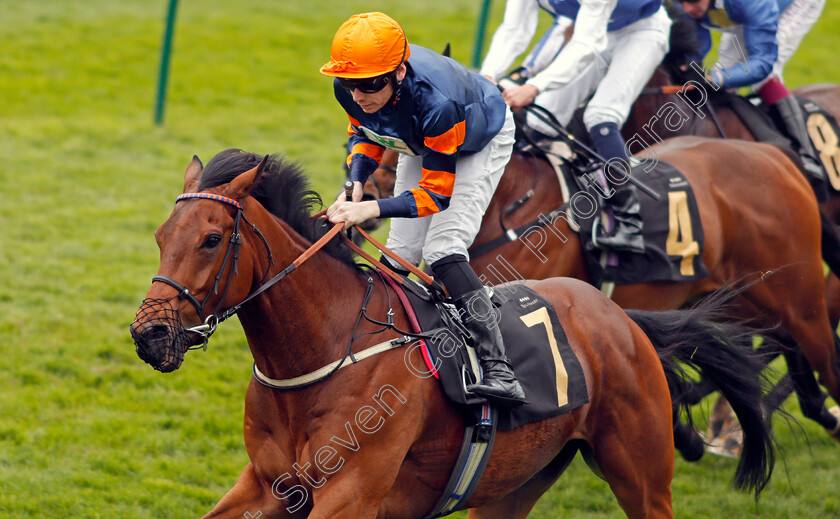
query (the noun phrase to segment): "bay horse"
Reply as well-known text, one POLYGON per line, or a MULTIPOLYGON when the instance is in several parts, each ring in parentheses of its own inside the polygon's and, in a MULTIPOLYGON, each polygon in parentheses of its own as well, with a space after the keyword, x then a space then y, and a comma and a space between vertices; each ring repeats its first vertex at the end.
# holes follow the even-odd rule
MULTIPOLYGON (((733 96, 726 92, 718 92, 696 72, 696 67, 691 67, 687 56, 696 50, 690 36, 678 21, 672 29, 672 48, 662 65, 656 70, 642 96, 635 102, 622 131, 626 139, 644 145, 677 136, 686 135, 754 141, 757 137, 727 102, 716 102, 723 96, 733 96), (668 123, 665 107, 670 106, 684 111, 668 123), (695 87, 695 96, 684 90, 678 93, 679 87, 695 87)), ((837 239, 840 220, 840 148, 832 131, 820 128, 823 144, 817 151, 827 155, 822 160, 829 178, 828 199, 820 203, 824 236, 822 247, 823 258, 831 268, 825 278, 825 293, 829 322, 832 330, 836 331, 840 322, 840 279, 837 272, 840 261, 840 247, 837 239)), ((827 417, 822 402, 824 398, 813 378, 806 360, 789 351, 786 357, 790 369, 801 374, 795 382, 803 411, 806 407, 811 415, 818 413, 817 408, 823 407, 819 414, 827 417)), ((795 95, 813 101, 836 118, 840 118, 840 84, 816 84, 801 87, 792 91, 795 95)), ((779 406, 795 387, 783 379, 774 393, 772 407, 779 406)), ((726 407, 717 405, 715 421, 731 423, 731 418, 722 419, 726 407)))
MULTIPOLYGON (((315 253, 311 243, 323 243, 341 224, 328 231, 326 220, 310 218, 310 210, 319 200, 296 165, 236 150, 226 150, 203 167, 196 156, 186 170, 183 192, 169 218, 154 232, 162 262, 130 329, 139 357, 163 373, 180 368, 186 351, 204 342, 221 319, 237 312, 258 371, 274 379, 298 378, 344 358, 347 365, 308 379, 306 386, 286 391, 265 387, 252 378, 245 397, 244 437, 250 461, 236 483, 205 518, 275 517, 342 518, 423 518, 440 496, 456 458, 465 426, 463 415, 448 403, 435 379, 407 375, 406 360, 423 365, 418 348, 386 352, 361 360, 363 353, 378 343, 401 337, 410 325, 392 287, 359 265, 336 237, 315 253), (374 324, 392 315, 393 328, 374 324)), ((622 310, 592 287, 578 280, 556 278, 527 283, 553 306, 585 373, 589 402, 568 413, 497 434, 487 469, 467 505, 472 519, 523 518, 580 449, 604 477, 628 518, 673 518, 670 487, 674 460, 670 384, 682 384, 675 361, 687 362, 719 383, 745 426, 745 447, 735 475, 734 485, 759 492, 768 481, 773 467, 772 443, 759 406, 761 390, 757 375, 761 367, 746 347, 751 337, 744 327, 722 327, 709 320, 713 307, 661 313, 622 310)))
MULTIPOLYGON (((688 56, 696 51, 692 32, 687 34, 681 22, 676 22, 672 28, 671 49, 664 62, 655 72, 643 93, 634 104, 622 129, 623 136, 629 143, 636 137, 637 144, 648 145, 677 136, 692 135, 713 138, 739 139, 753 141, 757 138, 727 103, 716 103, 714 98, 730 93, 718 92, 691 67, 688 56), (669 105, 678 107, 683 113, 667 123, 662 108, 669 105), (680 88, 687 85, 703 91, 690 102, 687 90, 680 92, 680 88)), ((832 185, 838 187, 828 189, 829 198, 820 204, 820 210, 830 222, 840 226, 840 148, 834 138, 828 138, 822 151, 833 157, 833 161, 824 161, 832 185)), ((792 92, 797 96, 813 101, 840 121, 840 85, 827 83, 808 85, 797 88, 792 92)), ((826 292, 831 326, 836 330, 840 321, 840 278, 831 271, 826 279, 826 292)), ((831 265, 840 263, 840 252, 833 243, 823 247, 823 253, 831 265)))
MULTIPOLYGON (((617 285, 611 297, 620 307, 659 310, 680 308, 726 285, 761 276, 733 301, 738 316, 756 318, 762 327, 781 326, 773 333, 786 344, 796 344, 808 362, 790 367, 804 415, 820 423, 836 439, 840 433, 840 423, 823 405, 823 397, 807 363, 818 372, 821 384, 840 402, 840 366, 833 332, 829 324, 824 294, 819 209, 808 182, 784 153, 770 144, 696 137, 677 137, 652 146, 652 152, 681 171, 694 190, 706 240, 702 258, 710 277, 691 282, 663 282, 617 285)), ((479 247, 514 229, 553 212, 564 200, 555 172, 546 160, 514 153, 487 211, 472 248, 479 247), (530 193, 531 197, 514 212, 507 211, 511 203, 530 193)), ((538 254, 521 237, 470 261, 477 272, 492 280, 505 271, 501 263, 513 265, 520 276, 538 279, 566 275, 587 281, 591 280, 578 237, 563 218, 554 218, 538 254)))

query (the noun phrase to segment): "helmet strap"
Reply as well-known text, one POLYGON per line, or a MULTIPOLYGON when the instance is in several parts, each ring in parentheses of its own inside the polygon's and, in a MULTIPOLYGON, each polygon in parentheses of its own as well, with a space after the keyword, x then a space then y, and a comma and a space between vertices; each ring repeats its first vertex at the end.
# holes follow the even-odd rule
POLYGON ((397 68, 389 74, 389 81, 393 88, 392 95, 387 104, 392 105, 390 106, 396 105, 399 100, 401 92, 401 87, 402 81, 397 81, 397 68))

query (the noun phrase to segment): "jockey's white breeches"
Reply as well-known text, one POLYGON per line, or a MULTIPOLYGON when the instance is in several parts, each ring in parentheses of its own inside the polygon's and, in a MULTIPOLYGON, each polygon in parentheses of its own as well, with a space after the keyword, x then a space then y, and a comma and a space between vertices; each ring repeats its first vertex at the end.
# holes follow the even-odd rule
MULTIPOLYGON (((560 88, 543 92, 537 95, 535 103, 551 111, 563 125, 567 125, 578 107, 584 103, 594 93, 584 113, 584 122, 588 130, 599 123, 612 122, 621 127, 625 121, 634 102, 662 61, 669 48, 671 20, 663 6, 653 15, 609 33, 607 50, 598 56, 575 80, 560 88)), ((529 126, 548 135, 555 135, 553 131, 530 113, 527 120, 529 126)))

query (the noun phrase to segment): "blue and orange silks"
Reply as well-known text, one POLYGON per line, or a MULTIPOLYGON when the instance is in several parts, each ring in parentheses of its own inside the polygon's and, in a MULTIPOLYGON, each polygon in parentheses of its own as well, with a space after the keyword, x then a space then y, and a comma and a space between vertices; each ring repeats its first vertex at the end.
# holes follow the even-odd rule
POLYGON ((337 79, 334 84, 335 96, 347 113, 350 121, 348 129, 350 154, 347 158, 351 180, 365 182, 376 168, 386 147, 407 155, 422 157, 422 179, 417 187, 386 200, 378 200, 382 217, 419 217, 431 215, 447 208, 454 187, 457 159, 465 154, 481 151, 496 135, 505 122, 506 105, 495 85, 479 75, 469 71, 455 61, 423 47, 411 44, 411 59, 406 63, 407 72, 395 101, 372 114, 365 113, 352 99, 352 94, 340 86, 337 79))

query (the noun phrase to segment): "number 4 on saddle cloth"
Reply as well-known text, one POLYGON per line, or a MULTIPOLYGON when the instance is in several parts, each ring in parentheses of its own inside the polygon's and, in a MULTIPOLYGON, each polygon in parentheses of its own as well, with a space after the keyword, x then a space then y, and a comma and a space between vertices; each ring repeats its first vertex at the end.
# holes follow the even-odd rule
MULTIPOLYGON (((589 215, 566 209, 565 215, 573 226, 577 226, 592 284, 604 290, 605 283, 626 284, 645 283, 657 281, 692 281, 708 277, 708 271, 702 260, 704 245, 704 234, 697 204, 692 186, 674 166, 660 159, 652 171, 644 171, 643 166, 634 167, 631 174, 638 177, 653 190, 661 195, 659 201, 643 194, 639 195, 645 247, 644 254, 601 250, 593 245, 593 230, 602 216, 600 211, 594 210, 589 215)), ((564 168, 564 175, 573 197, 575 192, 581 190, 569 168, 564 168)), ((590 199, 601 200, 597 194, 591 193, 590 199)))

